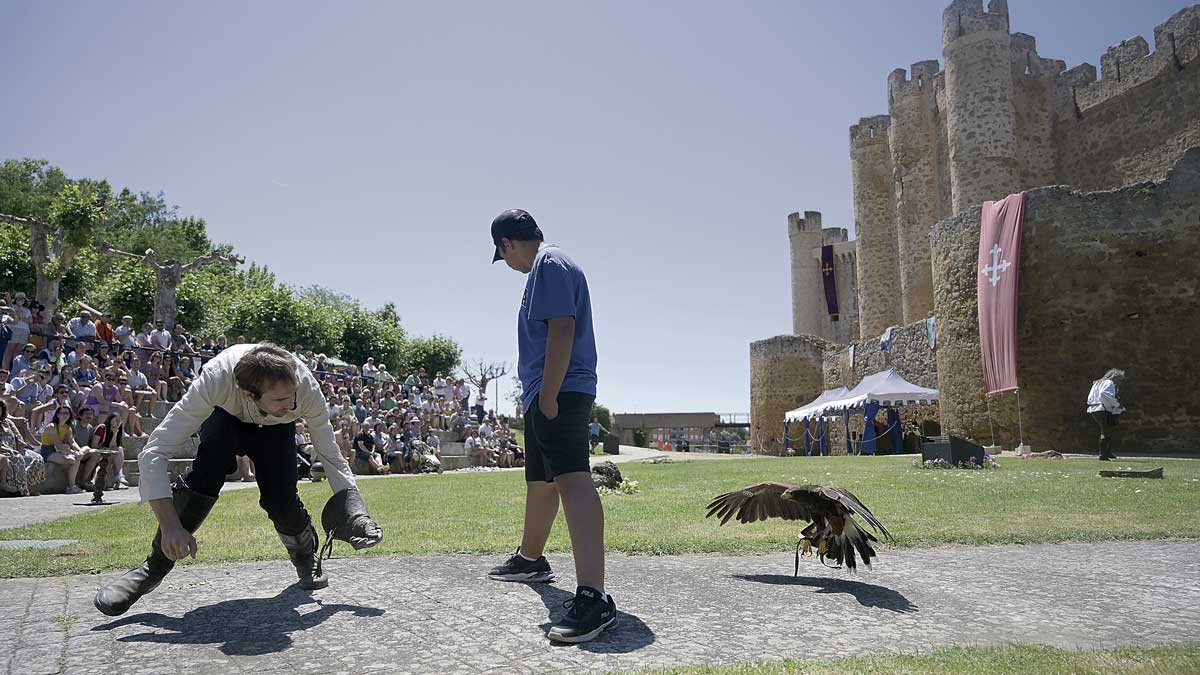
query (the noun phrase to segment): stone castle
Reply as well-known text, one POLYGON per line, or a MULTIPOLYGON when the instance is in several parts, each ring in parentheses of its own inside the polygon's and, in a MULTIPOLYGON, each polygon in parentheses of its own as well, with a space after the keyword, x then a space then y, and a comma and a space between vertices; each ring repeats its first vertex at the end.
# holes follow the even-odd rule
POLYGON ((783 413, 814 398, 824 388, 855 385, 862 376, 889 365, 914 382, 942 390, 941 409, 917 412, 940 423, 942 431, 1012 448, 1021 439, 1039 449, 1082 450, 1095 441, 1081 403, 1091 382, 1109 367, 1123 367, 1131 374, 1122 395, 1139 399, 1122 422, 1126 445, 1152 441, 1159 450, 1188 451, 1180 423, 1200 432, 1200 404, 1171 402, 1179 393, 1158 379, 1197 374, 1200 259, 1200 187, 1195 183, 1200 137, 1200 4, 1185 8, 1154 28, 1154 51, 1142 36, 1126 39, 1100 56, 1100 71, 1086 63, 1073 67, 1038 54, 1035 37, 1010 31, 1007 0, 955 0, 942 14, 943 68, 934 59, 893 71, 887 78, 888 114, 864 117, 849 129, 856 241, 842 228, 823 228, 819 211, 788 216, 792 279, 793 334, 751 344, 752 435, 769 451, 782 450, 783 413), (981 203, 1028 191, 1022 243, 1018 369, 1023 427, 1017 423, 1016 396, 984 397, 976 317, 975 264, 981 203), (836 279, 838 315, 829 315, 822 273, 836 279), (878 337, 892 326, 892 350, 881 354, 878 337), (926 331, 929 316, 935 317, 936 352, 926 331), (1190 347, 1191 358, 1170 358, 1190 347))

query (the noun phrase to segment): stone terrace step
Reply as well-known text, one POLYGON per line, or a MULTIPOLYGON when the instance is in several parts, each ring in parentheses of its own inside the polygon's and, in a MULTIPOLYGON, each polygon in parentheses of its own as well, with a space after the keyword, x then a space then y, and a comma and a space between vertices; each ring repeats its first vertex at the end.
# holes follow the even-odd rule
MULTIPOLYGON (((124 458, 128 460, 136 459, 141 451, 145 446, 148 438, 141 438, 125 437, 122 442, 122 446, 124 453, 124 458)), ((185 459, 194 459, 198 450, 198 439, 194 436, 189 438, 185 451, 180 458, 185 459)))
POLYGON ((441 460, 444 470, 453 470, 465 468, 472 466, 473 464, 470 457, 465 456, 448 456, 443 453, 441 460))
MULTIPOLYGON (((169 480, 173 481, 189 469, 193 460, 189 459, 171 459, 168 464, 168 476, 169 480)), ((139 479, 139 467, 136 460, 125 460, 123 463, 123 469, 128 482, 132 485, 138 485, 139 479)))

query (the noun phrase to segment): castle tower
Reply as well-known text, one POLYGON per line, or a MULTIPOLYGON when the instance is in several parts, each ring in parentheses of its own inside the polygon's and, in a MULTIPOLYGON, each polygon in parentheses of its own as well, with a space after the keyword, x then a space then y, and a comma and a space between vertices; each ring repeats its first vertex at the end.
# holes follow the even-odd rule
POLYGON ((791 259, 791 274, 793 329, 793 335, 812 335, 823 336, 823 320, 825 313, 819 260, 814 260, 813 251, 822 246, 822 221, 820 212, 806 211, 801 219, 799 212, 788 215, 788 228, 791 259))
POLYGON ((888 136, 893 168, 896 199, 896 232, 902 307, 902 323, 906 324, 925 318, 933 306, 933 293, 929 246, 929 231, 938 218, 941 196, 938 182, 936 108, 934 80, 939 70, 938 62, 933 60, 912 64, 910 80, 903 69, 895 69, 887 79, 890 123, 888 136))
POLYGON ((967 207, 1003 197, 1020 189, 1013 101, 1013 83, 1007 3, 1003 0, 991 0, 988 12, 983 11, 982 0, 955 0, 943 13, 943 49, 947 108, 945 112, 953 212, 958 213, 967 207))
POLYGON ((853 188, 857 239, 857 285, 859 296, 859 335, 862 340, 880 335, 888 326, 900 324, 902 318, 895 218, 895 194, 891 156, 888 140, 889 116, 882 115, 860 119, 859 123, 850 128, 850 138, 853 188))

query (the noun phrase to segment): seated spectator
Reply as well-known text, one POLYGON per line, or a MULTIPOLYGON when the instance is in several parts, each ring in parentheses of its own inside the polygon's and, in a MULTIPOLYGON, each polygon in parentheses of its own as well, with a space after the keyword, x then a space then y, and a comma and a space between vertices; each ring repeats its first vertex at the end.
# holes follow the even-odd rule
MULTIPOLYGON (((14 373, 18 373, 24 368, 28 368, 28 362, 23 366, 19 366, 14 362, 17 357, 28 345, 32 324, 32 313, 28 306, 28 300, 24 292, 17 292, 9 305, 13 320, 10 324, 11 333, 9 342, 3 355, 3 360, 0 365, 14 373)), ((28 353, 27 358, 32 358, 32 353, 28 353)), ((36 351, 36 347, 31 351, 36 351)))
POLYGON ((343 456, 348 463, 354 461, 353 435, 350 433, 349 422, 345 420, 340 420, 335 423, 335 440, 343 456))
POLYGON ((117 377, 115 373, 110 372, 105 374, 103 382, 94 385, 85 402, 86 406, 91 407, 98 418, 106 416, 111 413, 117 411, 125 412, 127 408, 124 402, 123 393, 117 382, 117 377))
POLYGON ((50 421, 56 410, 64 406, 73 409, 69 386, 65 383, 54 386, 54 395, 49 401, 35 405, 28 416, 32 428, 40 428, 50 421))
POLYGON ((121 318, 121 324, 113 328, 113 336, 122 349, 132 349, 137 346, 135 339, 137 331, 132 324, 132 316, 126 315, 121 318))
POLYGON ((131 359, 129 372, 127 377, 129 386, 133 393, 133 410, 142 410, 141 405, 145 400, 151 413, 158 399, 158 392, 150 386, 148 378, 141 370, 141 359, 135 356, 131 359))
POLYGON ((495 466, 495 462, 491 450, 480 436, 477 429, 472 429, 465 443, 466 450, 474 465, 482 466, 486 467, 495 466))
POLYGON ((135 337, 135 345, 144 364, 148 364, 151 353, 155 351, 154 343, 151 337, 153 330, 153 324, 147 322, 142 324, 141 330, 135 337))
MULTIPOLYGON (((115 412, 124 413, 125 422, 124 430, 129 436, 140 438, 149 436, 143 430, 140 420, 135 391, 130 385, 129 373, 123 371, 117 375, 117 384, 122 393, 122 401, 125 405, 125 410, 115 412)), ((90 408, 83 408, 89 411, 90 408)))
POLYGON ((374 379, 378 372, 378 368, 375 364, 375 361, 373 357, 368 357, 365 364, 361 367, 362 377, 365 378, 374 379))
POLYGON ((55 411, 53 420, 43 428, 41 439, 41 454, 45 461, 63 466, 66 471, 68 487, 65 494, 77 494, 83 492, 82 488, 75 483, 83 460, 90 455, 90 451, 85 451, 75 442, 71 428, 75 416, 69 407, 64 406, 55 411))
POLYGON ((146 376, 148 387, 157 393, 160 400, 167 400, 166 382, 168 371, 164 364, 163 353, 159 351, 152 351, 149 356, 149 360, 145 368, 144 372, 146 376))
POLYGON ((51 366, 54 370, 58 371, 67 365, 67 357, 63 350, 63 339, 57 336, 51 336, 48 340, 47 346, 38 353, 37 358, 51 366))
POLYGON ((10 371, 17 376, 21 375, 23 371, 32 369, 36 359, 37 346, 28 342, 12 360, 10 371))
POLYGON ((433 429, 430 429, 424 441, 426 445, 434 456, 440 459, 441 458, 440 447, 440 437, 435 433, 433 429))
POLYGON ((297 457, 297 467, 298 475, 303 478, 310 478, 310 469, 313 462, 313 448, 310 435, 308 434, 306 424, 302 421, 297 421, 295 428, 295 437, 297 457))
POLYGON ((72 369, 77 368, 79 365, 83 357, 88 356, 87 352, 88 344, 81 342, 75 344, 75 349, 67 354, 67 366, 72 369))
POLYGON ((113 360, 109 345, 102 342, 96 345, 96 352, 93 360, 97 369, 101 371, 107 370, 111 367, 113 360))
POLYGON ((79 386, 84 387, 90 387, 96 383, 98 379, 98 374, 96 370, 93 366, 94 362, 91 356, 86 354, 80 358, 79 363, 72 371, 72 376, 79 386))
POLYGON ((53 397, 53 389, 50 383, 53 374, 51 369, 47 367, 40 367, 36 370, 26 368, 19 377, 12 378, 11 383, 13 395, 21 405, 30 409, 39 404, 47 402, 53 397))
POLYGON ((165 326, 165 322, 161 319, 157 319, 154 323, 154 328, 150 333, 150 339, 152 348, 165 352, 169 352, 172 348, 173 341, 171 332, 165 326))
POLYGON ((180 400, 195 378, 195 372, 192 366, 192 360, 191 356, 183 355, 179 357, 178 366, 171 365, 172 375, 168 381, 168 400, 172 401, 176 401, 180 400))
POLYGON ((354 472, 360 475, 381 474, 390 473, 390 467, 384 465, 380 456, 375 450, 375 440, 372 434, 366 430, 362 430, 354 438, 355 457, 353 467, 354 472))
POLYGON ((450 389, 448 381, 443 376, 442 372, 438 371, 432 383, 435 397, 438 397, 444 400, 450 399, 450 389))
POLYGON ((46 476, 44 459, 28 442, 8 414, 8 406, 0 400, 0 496, 29 496, 37 494, 37 488, 44 481, 46 476))
MULTIPOLYGON (((93 429, 90 445, 98 454, 102 451, 111 451, 107 459, 110 463, 104 489, 124 489, 130 486, 123 473, 124 458, 122 446, 124 422, 121 411, 110 413, 103 422, 93 429)), ((94 480, 89 474, 85 480, 94 480)))
POLYGON ((67 329, 70 339, 70 346, 73 350, 76 343, 80 341, 90 345, 95 343, 97 338, 97 332, 93 320, 89 311, 85 309, 81 309, 78 315, 72 318, 67 324, 67 329))

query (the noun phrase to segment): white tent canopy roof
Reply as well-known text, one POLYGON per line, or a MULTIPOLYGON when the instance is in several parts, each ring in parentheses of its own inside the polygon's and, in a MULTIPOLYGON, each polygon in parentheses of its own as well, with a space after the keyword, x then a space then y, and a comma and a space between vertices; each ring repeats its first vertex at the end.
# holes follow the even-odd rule
POLYGON ((831 408, 830 404, 845 398, 849 395, 850 390, 844 386, 838 388, 824 391, 810 403, 786 413, 785 418, 788 422, 819 417, 827 410, 831 408))
POLYGON ((890 368, 884 371, 868 375, 841 400, 831 402, 830 407, 839 409, 859 407, 868 402, 873 402, 885 406, 896 406, 912 404, 933 404, 939 400, 939 390, 922 387, 908 382, 894 369, 890 368))

